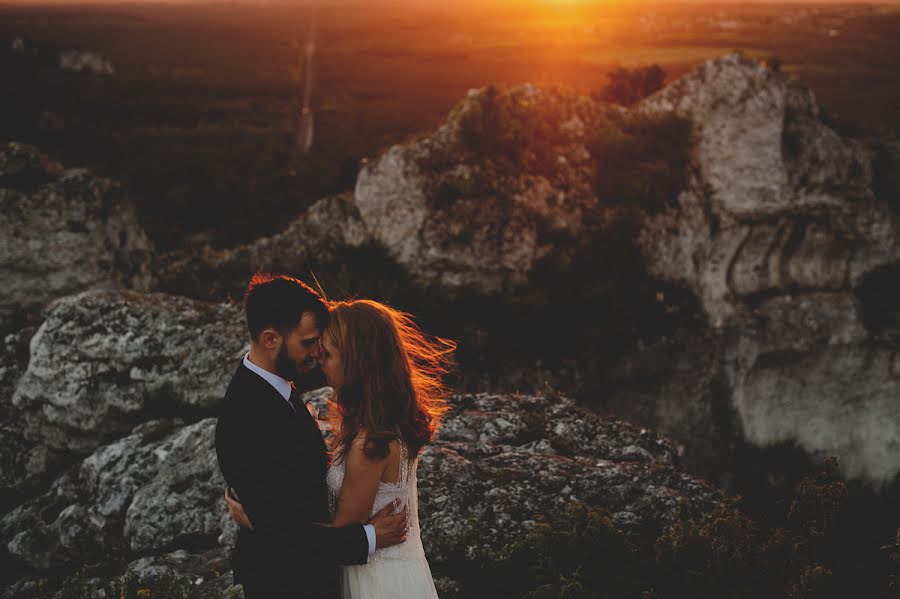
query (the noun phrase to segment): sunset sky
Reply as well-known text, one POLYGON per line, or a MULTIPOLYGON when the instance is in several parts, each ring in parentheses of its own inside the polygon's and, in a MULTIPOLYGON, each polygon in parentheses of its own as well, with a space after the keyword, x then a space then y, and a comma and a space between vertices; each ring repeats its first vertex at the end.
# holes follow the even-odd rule
MULTIPOLYGON (((490 5, 499 6, 521 5, 526 6, 609 6, 622 5, 630 7, 659 4, 732 5, 761 4, 840 4, 879 5, 900 5, 900 0, 879 0, 874 2, 866 0, 636 0, 455 0, 454 5, 462 7, 468 5, 485 7, 490 5)), ((309 0, 113 0, 0 0, 0 6, 31 4, 41 5, 56 4, 79 5, 114 4, 203 4, 207 5, 224 4, 254 4, 301 5, 308 4, 309 0)), ((441 7, 446 5, 445 0, 379 0, 382 4, 396 6, 407 5, 441 7)), ((377 0, 312 0, 319 5, 350 5, 360 3, 370 4, 377 0)))

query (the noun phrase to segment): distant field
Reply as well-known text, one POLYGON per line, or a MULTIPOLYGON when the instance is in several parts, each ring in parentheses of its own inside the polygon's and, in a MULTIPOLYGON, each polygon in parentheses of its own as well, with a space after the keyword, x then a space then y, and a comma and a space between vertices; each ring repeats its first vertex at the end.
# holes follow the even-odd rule
POLYGON ((289 172, 309 15, 306 7, 272 6, 0 7, 0 64, 4 90, 0 102, 0 138, 32 142, 68 164, 85 165, 126 182, 139 203, 148 229, 162 247, 173 248, 198 239, 228 245, 277 230, 284 219, 298 213, 316 198, 352 187, 359 160, 435 127, 468 89, 491 84, 567 85, 588 93, 602 88, 609 68, 658 63, 674 78, 705 59, 739 48, 757 58, 780 57, 784 69, 812 86, 829 119, 846 134, 897 137, 900 127, 900 8, 853 6, 662 6, 637 9, 535 8, 406 8, 387 4, 360 1, 320 9, 314 100, 317 136, 313 154, 295 164, 293 176, 289 172), (107 77, 60 71, 57 51, 70 48, 100 52, 114 64, 116 75, 107 77), (13 39, 21 38, 28 52, 16 54, 10 47, 13 39))

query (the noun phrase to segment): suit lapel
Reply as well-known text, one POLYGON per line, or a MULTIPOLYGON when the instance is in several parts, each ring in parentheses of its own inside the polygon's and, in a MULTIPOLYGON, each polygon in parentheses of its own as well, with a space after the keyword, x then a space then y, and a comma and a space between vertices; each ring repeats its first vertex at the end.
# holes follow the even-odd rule
POLYGON ((269 383, 261 377, 247 368, 242 363, 241 368, 244 375, 252 386, 258 389, 260 394, 266 398, 267 405, 278 412, 288 417, 295 418, 296 414, 291 406, 277 390, 269 383))
POLYGON ((322 464, 327 467, 327 451, 321 431, 309 411, 302 407, 295 411, 289 402, 270 384, 264 379, 241 364, 241 368, 249 383, 259 388, 260 394, 265 396, 268 406, 277 413, 279 418, 287 419, 297 433, 293 441, 299 446, 312 445, 314 449, 321 457, 322 464))

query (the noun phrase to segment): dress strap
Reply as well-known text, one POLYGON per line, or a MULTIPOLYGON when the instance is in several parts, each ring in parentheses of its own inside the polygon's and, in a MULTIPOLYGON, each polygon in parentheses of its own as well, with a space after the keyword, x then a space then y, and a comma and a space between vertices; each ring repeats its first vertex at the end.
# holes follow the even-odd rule
POLYGON ((406 445, 401 438, 399 441, 400 462, 399 475, 399 482, 405 486, 408 480, 409 467, 408 456, 406 445))

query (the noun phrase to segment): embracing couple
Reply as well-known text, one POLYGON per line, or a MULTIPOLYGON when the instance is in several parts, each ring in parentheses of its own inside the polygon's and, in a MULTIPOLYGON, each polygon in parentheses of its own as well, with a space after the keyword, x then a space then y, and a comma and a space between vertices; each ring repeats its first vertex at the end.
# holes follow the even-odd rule
POLYGON ((442 380, 455 346, 451 341, 426 337, 407 315, 374 301, 327 302, 305 283, 291 277, 256 274, 246 290, 244 305, 251 350, 242 359, 223 400, 216 432, 216 448, 220 468, 227 484, 226 502, 240 529, 232 561, 236 582, 243 584, 245 599, 396 599, 437 597, 419 533, 416 482, 417 457, 431 438, 446 407, 442 380), (318 364, 334 391, 328 408, 333 433, 328 449, 312 412, 303 403, 295 384, 318 364))

